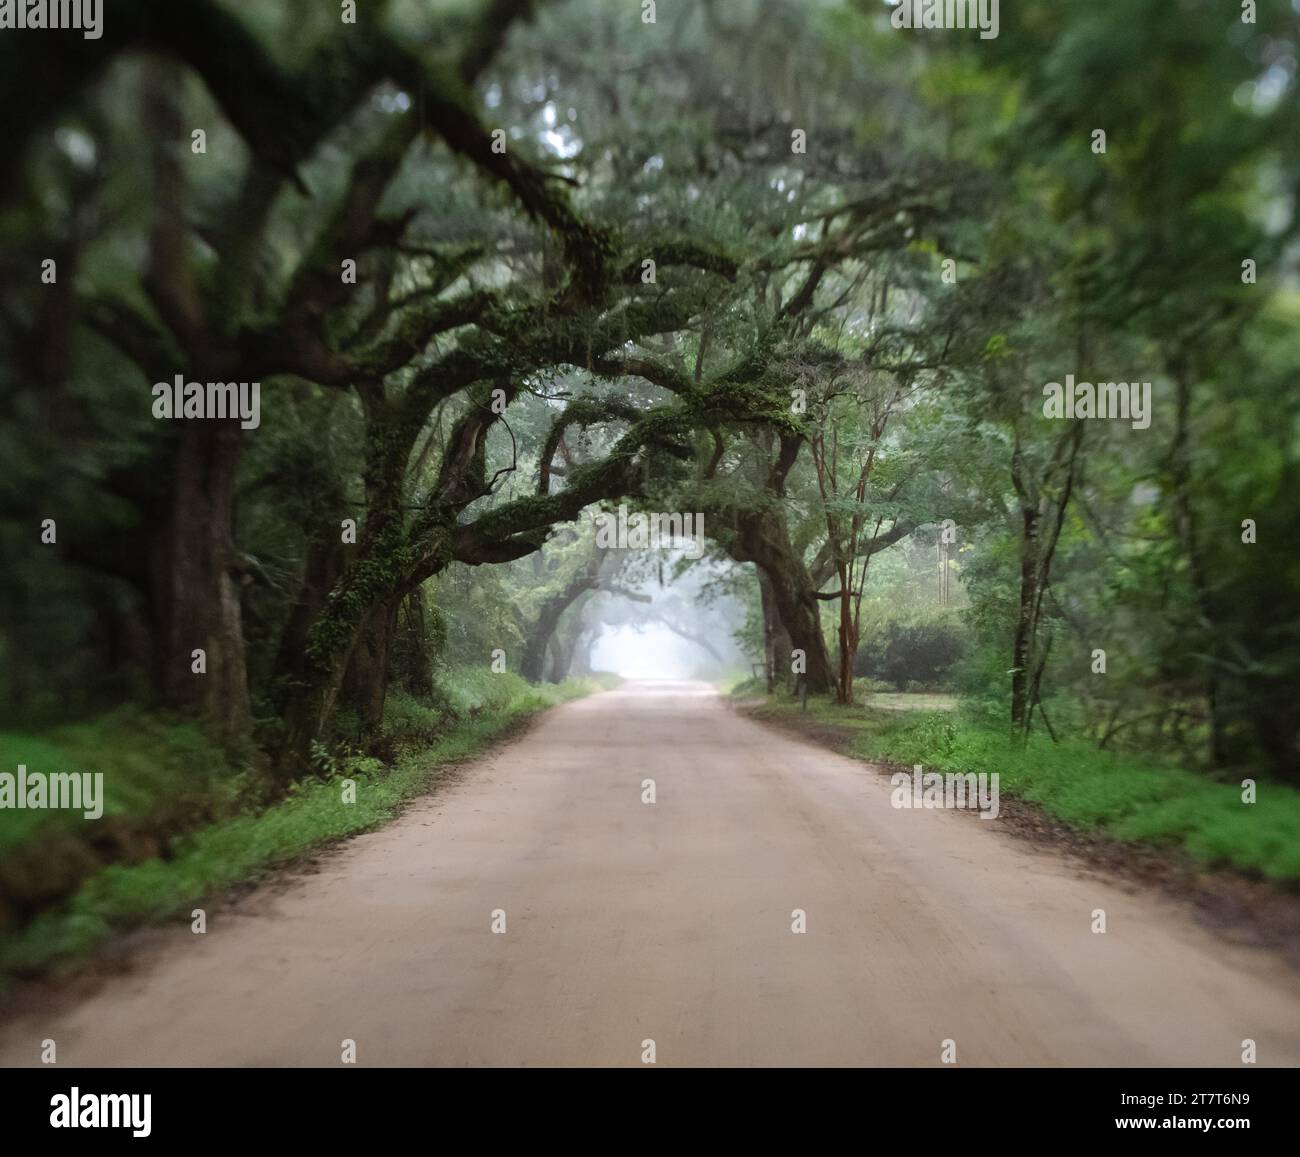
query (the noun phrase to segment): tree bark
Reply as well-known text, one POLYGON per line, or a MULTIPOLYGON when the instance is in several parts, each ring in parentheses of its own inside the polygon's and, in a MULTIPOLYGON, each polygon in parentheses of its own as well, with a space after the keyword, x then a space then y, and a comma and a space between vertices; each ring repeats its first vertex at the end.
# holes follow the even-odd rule
POLYGON ((528 636, 521 665, 521 675, 531 683, 540 683, 543 678, 547 647, 564 612, 582 595, 597 585, 605 553, 604 549, 596 548, 592 556, 580 571, 571 578, 565 588, 545 601, 528 636))
POLYGON ((766 577, 776 609, 789 637, 791 648, 803 652, 805 663, 804 677, 809 693, 824 694, 836 689, 836 679, 821 628, 819 603, 807 568, 791 544, 783 521, 775 511, 769 509, 759 513, 744 511, 737 515, 737 535, 731 546, 732 558, 754 563, 766 577))
POLYGON ((330 593, 343 570, 344 556, 342 544, 337 535, 329 539, 312 541, 307 546, 303 576, 298 595, 282 630, 276 656, 272 683, 277 702, 283 707, 284 698, 292 684, 303 678, 309 630, 320 614, 330 593))
POLYGON ((857 630, 853 613, 852 571, 848 563, 840 562, 837 567, 840 584, 839 658, 840 664, 837 700, 841 705, 851 705, 853 701, 853 674, 852 669, 858 646, 857 630))
POLYGON ((764 645, 764 659, 766 671, 766 689, 770 695, 779 686, 789 686, 791 640, 779 613, 770 579, 762 570, 757 568, 763 621, 764 645))
POLYGON ((349 656, 343 679, 341 694, 344 700, 356 708, 366 734, 373 734, 381 728, 397 629, 400 598, 394 598, 373 608, 361 630, 349 656))
POLYGON ((187 423, 181 433, 176 460, 170 518, 159 545, 155 570, 157 619, 156 630, 158 682, 165 702, 173 707, 204 709, 225 739, 234 741, 247 733, 250 716, 245 650, 242 626, 241 593, 244 575, 234 543, 234 492, 240 449, 239 422, 206 420, 187 423), (203 650, 206 673, 195 673, 195 650, 203 650))
POLYGON ((600 629, 584 622, 575 634, 573 645, 569 653, 569 662, 563 673, 563 677, 582 677, 592 674, 591 657, 592 647, 600 629))
POLYGON ((1011 722, 1023 736, 1029 734, 1033 710, 1038 703, 1047 650, 1039 653, 1037 639, 1044 597, 1050 585, 1052 565, 1075 482, 1076 467, 1084 426, 1077 422, 1059 438, 1040 486, 1026 472, 1019 431, 1017 431, 1011 466, 1012 481, 1021 509, 1020 585, 1016 626, 1013 643, 1011 722), (1060 473, 1060 491, 1053 498, 1046 486, 1060 473), (1048 524, 1044 538, 1043 527, 1045 518, 1048 524))
MULTIPOLYGON (((174 707, 203 709, 224 739, 232 742, 247 735, 250 713, 241 603, 244 570, 234 543, 235 486, 241 449, 239 420, 183 420, 171 460, 169 514, 155 549, 154 572, 158 685, 165 703, 174 707)), ((208 336, 200 297, 188 258, 188 190, 180 152, 184 129, 180 102, 180 70, 173 64, 152 59, 145 68, 143 118, 152 140, 152 213, 144 287, 153 306, 182 347, 198 379, 223 380, 226 360, 208 336)))
POLYGON ((1029 694, 1031 651, 1033 632, 1033 608, 1037 602, 1038 542, 1038 512, 1036 506, 1024 506, 1021 511, 1022 521, 1020 552, 1020 584, 1016 624, 1013 640, 1011 721, 1014 727, 1022 731, 1027 730, 1029 722, 1029 694))
POLYGON ((427 698, 433 694, 432 659, 428 649, 428 630, 423 585, 418 585, 407 595, 402 607, 401 628, 394 646, 395 657, 400 659, 398 666, 402 674, 402 686, 412 695, 427 698))
MULTIPOLYGON (((548 682, 555 684, 561 683, 569 676, 576 647, 583 628, 580 620, 569 624, 569 629, 556 631, 552 636, 550 648, 551 661, 548 682)), ((579 620, 580 613, 576 611, 569 617, 574 620, 579 620)))
POLYGON ((1228 760, 1224 729, 1218 661, 1219 631, 1217 610, 1208 579, 1191 498, 1191 476, 1189 438, 1191 395, 1190 374, 1181 362, 1176 360, 1170 365, 1177 386, 1176 429, 1171 455, 1173 512, 1181 546, 1188 565, 1188 574, 1196 602, 1200 628, 1204 631, 1209 658, 1203 679, 1208 717, 1210 761, 1214 768, 1224 767, 1228 760))

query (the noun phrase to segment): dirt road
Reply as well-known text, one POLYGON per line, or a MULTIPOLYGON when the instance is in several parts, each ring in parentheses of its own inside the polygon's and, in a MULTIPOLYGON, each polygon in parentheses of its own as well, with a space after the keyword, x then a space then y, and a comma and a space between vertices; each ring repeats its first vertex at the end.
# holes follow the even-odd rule
POLYGON ((475 763, 391 825, 326 856, 315 871, 266 888, 233 911, 214 911, 207 935, 169 931, 130 975, 113 979, 75 1007, 21 1017, 0 1031, 0 1064, 38 1064, 42 1039, 55 1038, 61 1065, 335 1065, 348 1038, 361 1065, 640 1065, 649 1039, 658 1065, 938 1065, 947 1040, 961 1065, 1240 1065, 1242 1040, 1257 1041, 1259 1064, 1300 1065, 1300 984, 1268 954, 1222 944, 1163 898, 1096 881, 966 813, 894 810, 887 777, 736 716, 703 684, 635 684, 554 710, 521 740, 475 763), (1096 908, 1106 910, 1107 933, 1091 932, 1096 908), (806 933, 792 933, 793 910, 806 912, 806 933), (644 779, 655 780, 656 803, 642 803, 644 779), (504 911, 505 933, 492 931, 494 910, 504 911))

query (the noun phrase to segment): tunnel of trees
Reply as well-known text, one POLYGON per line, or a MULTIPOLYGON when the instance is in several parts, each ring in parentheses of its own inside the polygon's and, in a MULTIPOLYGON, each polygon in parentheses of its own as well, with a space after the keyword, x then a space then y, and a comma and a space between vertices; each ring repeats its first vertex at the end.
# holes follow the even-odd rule
POLYGON ((1207 773, 1257 771, 1299 782, 1300 612, 1300 302, 1294 278, 1298 12, 1275 3, 1246 23, 1232 4, 1187 3, 1198 19, 1179 19, 1165 0, 1025 0, 997 37, 896 30, 875 0, 709 0, 684 6, 599 0, 327 3, 118 0, 100 41, 54 33, 39 55, 20 37, 0 39, 0 133, 7 159, 0 196, 0 406, 3 413, 0 686, 7 720, 86 718, 127 701, 193 718, 279 789, 313 770, 345 717, 362 734, 379 734, 393 695, 433 701, 439 664, 505 662, 533 683, 586 672, 600 624, 650 616, 679 637, 702 636, 695 601, 648 598, 638 560, 595 542, 592 513, 615 508, 702 513, 713 582, 748 608, 739 642, 772 684, 854 703, 854 677, 956 687, 1009 727, 1162 750, 1207 773), (261 384, 259 421, 158 419, 152 386, 182 381, 261 384), (1152 383, 1145 420, 1056 420, 1044 410, 1044 385, 1071 381, 1152 383))

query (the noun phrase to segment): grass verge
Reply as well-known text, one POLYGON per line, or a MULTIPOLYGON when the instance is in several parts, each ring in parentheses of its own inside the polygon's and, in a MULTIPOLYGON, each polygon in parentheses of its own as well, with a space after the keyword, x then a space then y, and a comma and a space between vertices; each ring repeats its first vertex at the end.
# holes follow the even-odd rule
POLYGON ((1202 774, 1140 756, 1099 750, 1089 741, 1032 736, 1024 747, 1014 742, 1004 729, 964 720, 956 713, 918 710, 843 708, 825 700, 810 700, 804 716, 797 701, 785 696, 767 697, 751 686, 736 688, 736 698, 764 700, 748 709, 755 717, 800 724, 825 742, 863 760, 909 766, 920 764, 928 771, 998 773, 1000 792, 1033 803, 1054 818, 1082 831, 1103 832, 1114 839, 1181 851, 1203 868, 1230 868, 1295 889, 1300 885, 1300 792, 1285 785, 1261 781, 1256 788, 1256 803, 1244 804, 1242 784, 1218 782, 1202 774))
POLYGON ((82 961, 113 932, 179 917, 188 921, 194 905, 233 886, 245 884, 338 841, 374 828, 393 817, 408 800, 428 790, 445 767, 483 752, 491 743, 543 709, 610 687, 618 681, 600 677, 570 680, 558 685, 532 686, 512 675, 493 676, 490 695, 458 684, 465 714, 428 745, 408 748, 389 768, 374 759, 358 758, 339 765, 326 778, 300 782, 285 799, 258 813, 235 815, 173 839, 167 855, 132 865, 110 865, 91 876, 64 902, 39 916, 0 946, 0 987, 20 977, 65 970, 82 961), (355 803, 344 803, 344 779, 355 782, 355 803))

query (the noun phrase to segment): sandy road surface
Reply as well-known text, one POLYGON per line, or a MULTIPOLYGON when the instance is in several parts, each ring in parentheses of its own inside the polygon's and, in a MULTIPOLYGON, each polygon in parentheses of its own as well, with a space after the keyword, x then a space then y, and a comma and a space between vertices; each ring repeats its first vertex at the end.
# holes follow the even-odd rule
POLYGON ((703 684, 635 684, 554 710, 521 740, 482 760, 392 824, 325 857, 318 871, 263 890, 235 911, 215 912, 204 937, 177 928, 128 975, 113 979, 73 1008, 22 1016, 0 1029, 0 1064, 37 1064, 41 1039, 56 1038, 61 1065, 337 1065, 343 1038, 355 1039, 360 1065, 640 1065, 643 1039, 654 1039, 658 1065, 843 1064, 938 1065, 943 1040, 955 1040, 959 1064, 1240 1065, 1240 1041, 1257 1040, 1260 1064, 1300 1065, 1300 983, 1268 954, 1222 944, 1163 899, 1092 880, 967 814, 892 809, 886 776, 736 716, 703 684), (1093 909, 1106 909, 1108 933, 1091 933, 1093 909), (641 802, 643 778, 656 780, 657 803, 641 802), (807 933, 791 933, 793 909, 807 912, 807 933), (505 910, 506 933, 491 932, 493 910, 505 910))

